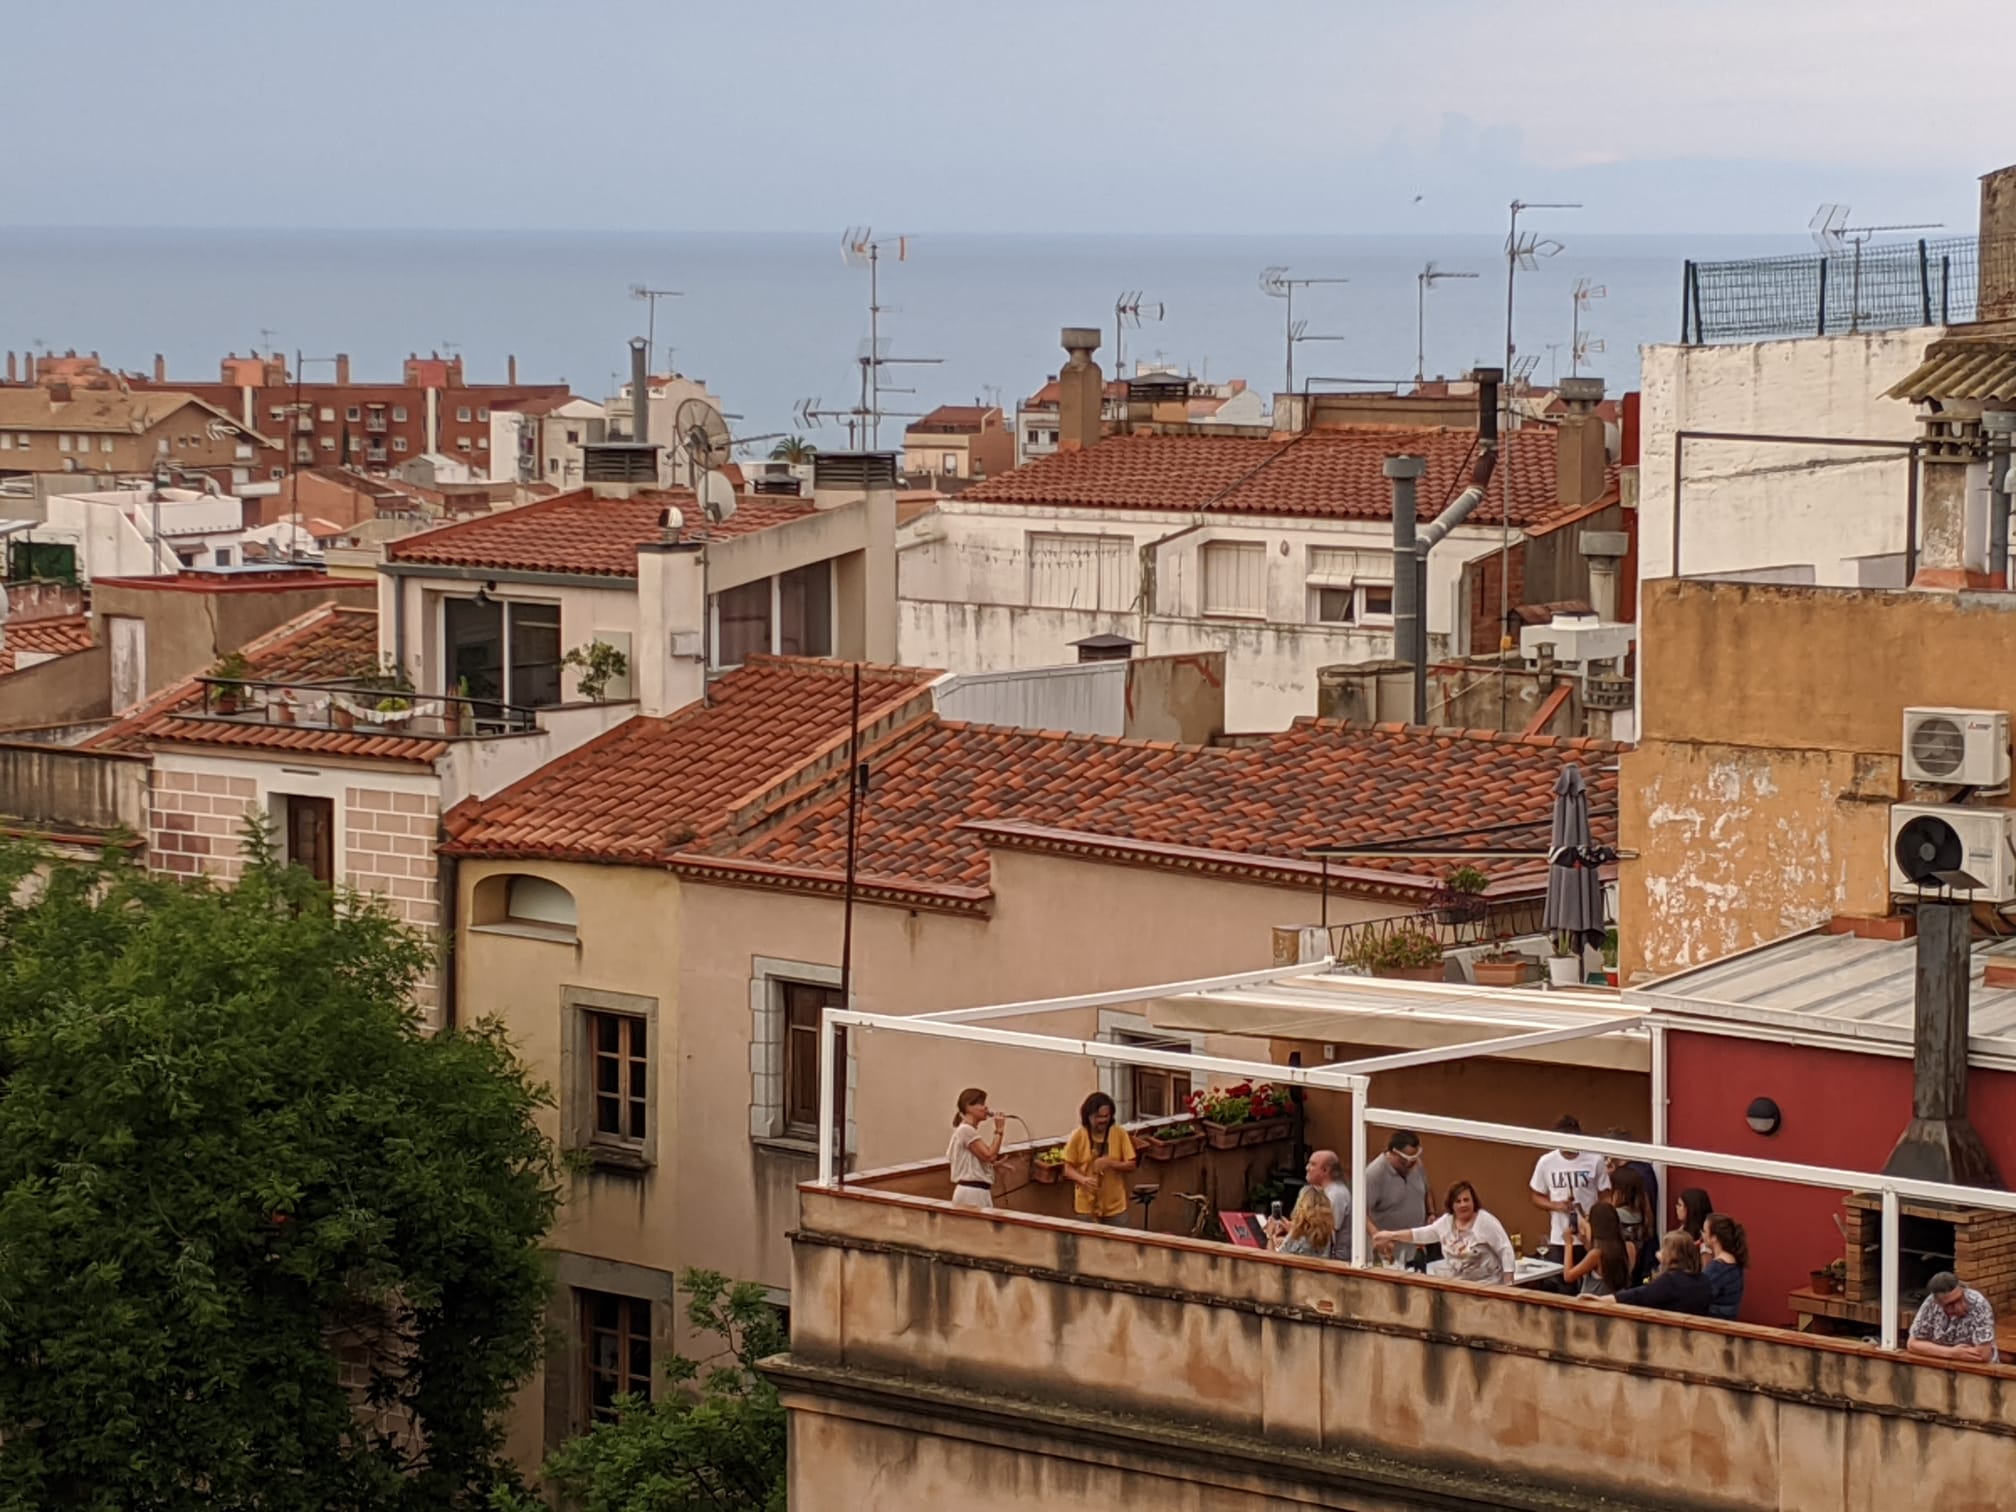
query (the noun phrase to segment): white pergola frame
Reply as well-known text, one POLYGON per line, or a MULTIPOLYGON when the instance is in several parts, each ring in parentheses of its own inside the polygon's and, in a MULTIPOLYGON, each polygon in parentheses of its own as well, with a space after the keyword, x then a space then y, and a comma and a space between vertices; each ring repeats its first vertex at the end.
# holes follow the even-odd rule
MULTIPOLYGON (((1391 1054, 1315 1068, 989 1027, 991 1021, 1257 985, 1318 972, 1335 965, 1328 960, 1270 970, 1077 996, 907 1016, 889 1015, 829 1006, 822 1011, 817 1184, 834 1189, 846 1183, 835 1162, 835 1065, 843 1029, 856 1028, 1039 1051, 1082 1059, 1176 1070, 1208 1070, 1295 1086, 1352 1093, 1351 1171, 1362 1174, 1368 1160, 1368 1126, 1374 1124, 1545 1151, 1560 1146, 1561 1133, 1370 1105, 1370 1077, 1379 1072, 1516 1051, 1643 1028, 1651 1033, 1654 1141, 1640 1142, 1576 1135, 1576 1150, 1655 1163, 1663 1180, 1668 1166, 1837 1190, 1876 1192, 1881 1200, 1881 1344, 1888 1351, 1898 1347, 1900 1285, 1897 1267, 1901 1201, 1905 1198, 2016 1213, 2016 1193, 1677 1147, 1665 1143, 1666 1063, 1663 1026, 1634 1017, 1601 1018, 1577 1025, 1391 1054)), ((1365 1268, 1370 1238, 1362 1224, 1352 1224, 1351 1266, 1365 1268)))

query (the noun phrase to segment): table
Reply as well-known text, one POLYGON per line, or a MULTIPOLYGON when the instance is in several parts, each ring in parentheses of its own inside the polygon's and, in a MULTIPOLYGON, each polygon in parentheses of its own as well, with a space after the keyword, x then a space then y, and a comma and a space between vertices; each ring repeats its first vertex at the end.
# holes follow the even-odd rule
POLYGON ((1563 1263, 1527 1256, 1517 1258, 1514 1278, 1512 1285, 1516 1287, 1531 1287, 1559 1278, 1564 1270, 1563 1263))

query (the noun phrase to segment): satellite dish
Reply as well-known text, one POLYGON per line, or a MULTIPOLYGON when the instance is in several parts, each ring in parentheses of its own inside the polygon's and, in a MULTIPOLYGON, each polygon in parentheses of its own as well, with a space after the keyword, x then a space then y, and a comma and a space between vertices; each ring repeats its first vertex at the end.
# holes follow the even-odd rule
POLYGON ((675 414, 674 434, 686 451, 691 468, 701 471, 710 471, 723 465, 730 459, 732 444, 731 434, 720 412, 705 400, 690 398, 681 402, 675 414))
POLYGON ((1949 879, 1957 874, 1965 880, 1963 886, 1980 887, 1964 873, 1965 847, 1959 834, 1949 822, 1935 815, 1919 815, 1901 826, 1893 844, 1893 854, 1899 872, 1918 886, 1955 886, 1949 879))
POLYGON ((697 492, 702 509, 709 520, 718 523, 724 522, 734 515, 737 504, 735 489, 726 476, 718 471, 708 471, 700 475, 697 492))

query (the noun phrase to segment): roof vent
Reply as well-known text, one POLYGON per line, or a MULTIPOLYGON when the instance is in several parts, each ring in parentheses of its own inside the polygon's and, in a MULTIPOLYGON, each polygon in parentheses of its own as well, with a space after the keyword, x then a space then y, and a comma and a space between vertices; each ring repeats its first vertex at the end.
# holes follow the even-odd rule
POLYGON ((880 452, 819 452, 814 459, 814 491, 853 489, 893 491, 897 484, 898 468, 895 454, 880 452))
POLYGON ((583 483, 628 484, 640 486, 655 486, 658 481, 658 446, 649 443, 603 442, 583 446, 583 483))

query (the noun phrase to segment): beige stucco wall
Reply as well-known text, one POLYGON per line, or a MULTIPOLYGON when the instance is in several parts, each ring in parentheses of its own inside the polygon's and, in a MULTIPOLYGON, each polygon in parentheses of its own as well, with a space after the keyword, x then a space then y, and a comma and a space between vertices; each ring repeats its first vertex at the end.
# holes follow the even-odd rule
POLYGON ((1640 855, 1620 867, 1620 966, 1625 978, 1692 965, 1822 922, 1835 912, 1885 912, 1888 905, 1888 806, 1904 796, 1899 767, 1903 709, 1914 705, 2007 708, 2011 702, 1996 672, 2016 656, 2016 598, 2006 594, 1887 591, 1666 580, 1645 584, 1642 615, 1643 732, 1637 749, 1621 758, 1621 844, 1640 855))
POLYGON ((979 1217, 933 1201, 806 1192, 795 1260, 792 1349, 774 1368, 792 1414, 792 1512, 875 1506, 879 1512, 937 1512, 962 1483, 985 1486, 988 1505, 1020 1510, 1088 1503, 1117 1510, 1464 1507, 1570 1509, 1641 1506, 1721 1512, 1882 1512, 1905 1505, 1982 1512, 2005 1505, 2016 1387, 2007 1371, 1914 1364, 1867 1346, 1327 1265, 1159 1236, 1113 1235, 1052 1219, 979 1217))

